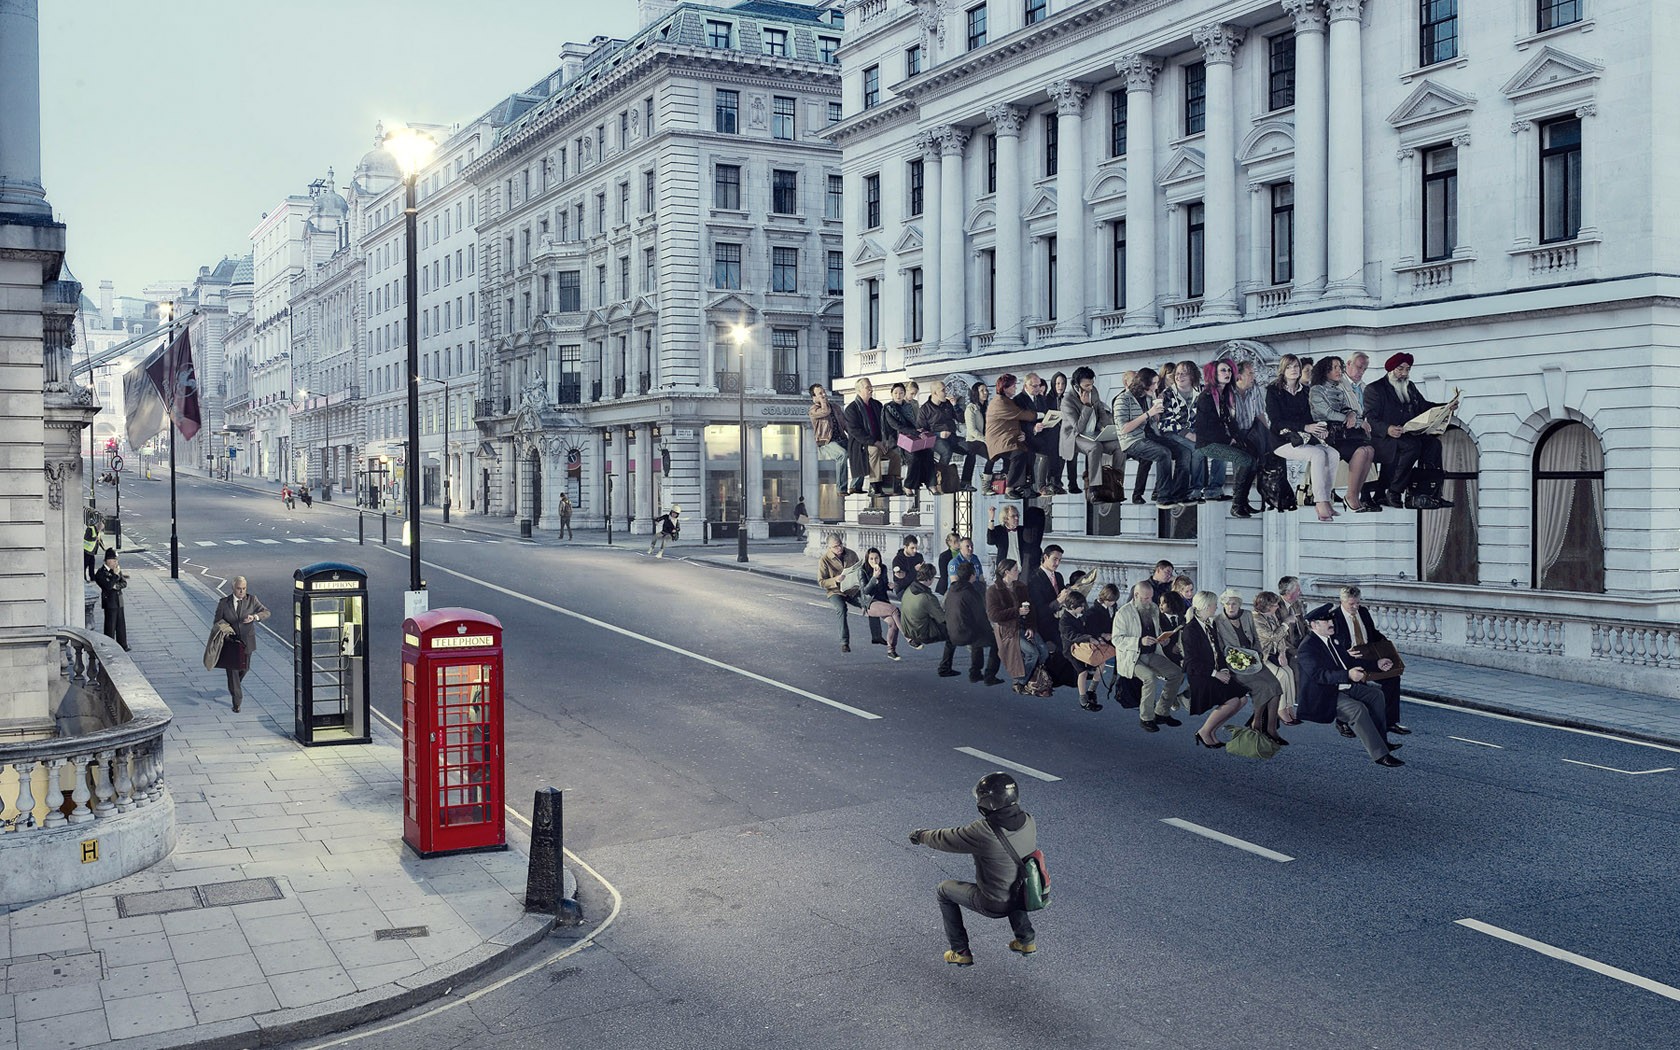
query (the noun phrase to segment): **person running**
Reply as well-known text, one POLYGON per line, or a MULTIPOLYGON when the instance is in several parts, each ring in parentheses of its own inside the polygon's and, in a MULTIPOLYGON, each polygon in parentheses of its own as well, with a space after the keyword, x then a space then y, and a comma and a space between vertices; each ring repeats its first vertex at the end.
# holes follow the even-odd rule
POLYGON ((667 513, 655 519, 653 536, 646 553, 657 558, 663 558, 666 546, 678 538, 680 531, 680 506, 673 505, 667 513))
POLYGON ((949 948, 942 957, 948 964, 970 966, 974 961, 962 914, 963 907, 987 918, 1007 917, 1014 935, 1008 949, 1027 956, 1037 951, 1035 930, 1022 903, 1022 873, 1015 857, 1025 857, 1038 849, 1036 822, 1019 804, 1019 786, 1008 773, 992 772, 981 778, 972 791, 981 818, 964 826, 941 829, 918 829, 909 833, 910 843, 945 852, 970 854, 975 859, 975 882, 946 880, 935 891, 949 948))
POLYGON ((281 497, 284 507, 289 510, 295 509, 293 492, 289 485, 283 485, 281 492, 281 497))

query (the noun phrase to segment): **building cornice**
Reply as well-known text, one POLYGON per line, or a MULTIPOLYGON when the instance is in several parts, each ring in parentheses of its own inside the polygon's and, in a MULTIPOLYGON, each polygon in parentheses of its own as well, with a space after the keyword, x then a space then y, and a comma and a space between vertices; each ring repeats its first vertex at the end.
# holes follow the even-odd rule
POLYGON ((818 133, 818 137, 826 140, 837 146, 861 134, 893 126, 916 118, 919 112, 919 106, 909 98, 899 97, 891 101, 865 110, 856 116, 818 133))

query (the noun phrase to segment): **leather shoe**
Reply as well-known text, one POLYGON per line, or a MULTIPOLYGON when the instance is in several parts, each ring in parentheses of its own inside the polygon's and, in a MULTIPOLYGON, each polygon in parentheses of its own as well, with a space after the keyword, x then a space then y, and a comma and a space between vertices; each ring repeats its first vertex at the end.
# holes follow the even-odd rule
POLYGON ((1004 680, 995 676, 983 678, 982 684, 989 686, 994 686, 1002 684, 1004 680))
POLYGON ((1391 751, 1396 750, 1403 746, 1402 743, 1384 739, 1385 743, 1391 751))
POLYGON ((941 669, 936 673, 941 677, 953 677, 957 676, 961 673, 953 669, 941 669))
POLYGON ((1338 720, 1335 724, 1338 732, 1345 737, 1351 738, 1355 736, 1354 732, 1350 726, 1338 720))
POLYGON ((841 653, 851 653, 851 648, 849 643, 843 643, 841 647, 841 653))
POLYGON ((1399 735, 1409 735, 1413 732, 1406 726, 1397 723, 1389 727, 1388 732, 1399 735))
POLYGON ((1389 754, 1375 760, 1376 764, 1386 767, 1400 767, 1404 765, 1404 762, 1391 754, 1389 754))
POLYGON ((232 711, 237 714, 241 709, 241 700, 234 700, 232 704, 232 711))
POLYGON ((1171 727, 1179 727, 1183 725, 1182 721, 1175 718, 1170 715, 1158 715, 1155 721, 1160 725, 1171 727))
POLYGON ((1159 727, 1155 721, 1140 720, 1140 726, 1143 731, 1151 733, 1155 733, 1159 732, 1159 727))

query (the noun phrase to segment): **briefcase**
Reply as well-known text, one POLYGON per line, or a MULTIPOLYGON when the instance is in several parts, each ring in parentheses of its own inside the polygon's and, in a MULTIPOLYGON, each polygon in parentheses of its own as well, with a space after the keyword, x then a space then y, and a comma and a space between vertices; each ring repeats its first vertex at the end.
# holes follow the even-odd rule
POLYGON ((1368 642, 1361 650, 1364 655, 1359 658, 1359 665, 1367 669, 1367 680, 1380 681, 1400 677, 1404 671, 1404 663, 1391 641, 1385 640, 1377 642, 1368 642), (1383 659, 1391 660, 1393 664, 1388 671, 1380 671, 1376 669, 1378 662, 1383 659))

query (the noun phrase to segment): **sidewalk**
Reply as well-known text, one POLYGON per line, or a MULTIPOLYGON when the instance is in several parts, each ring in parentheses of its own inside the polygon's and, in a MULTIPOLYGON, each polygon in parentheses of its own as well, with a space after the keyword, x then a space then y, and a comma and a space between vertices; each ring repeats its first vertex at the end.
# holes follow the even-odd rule
MULTIPOLYGON (((244 711, 232 714, 222 671, 204 672, 199 660, 211 611, 207 595, 154 571, 130 569, 131 655, 174 712, 166 743, 165 778, 176 808, 178 841, 172 855, 153 868, 95 889, 13 909, 1 917, 0 1046, 45 1050, 98 1045, 145 1048, 271 1044, 347 1028, 432 1000, 546 936, 552 920, 523 911, 526 862, 523 836, 510 851, 418 860, 401 843, 401 741, 377 719, 371 745, 305 748, 292 741, 291 653, 268 637, 261 639, 245 684, 244 711)), ((289 613, 289 595, 268 596, 281 629, 289 613)))
MULTIPOLYGON (((1404 694, 1415 698, 1569 727, 1599 731, 1651 742, 1680 746, 1680 701, 1589 684, 1494 669, 1405 653, 1404 694)), ((816 586, 816 561, 799 550, 751 551, 748 564, 738 563, 733 550, 684 551, 686 560, 716 568, 740 570, 816 586)))

